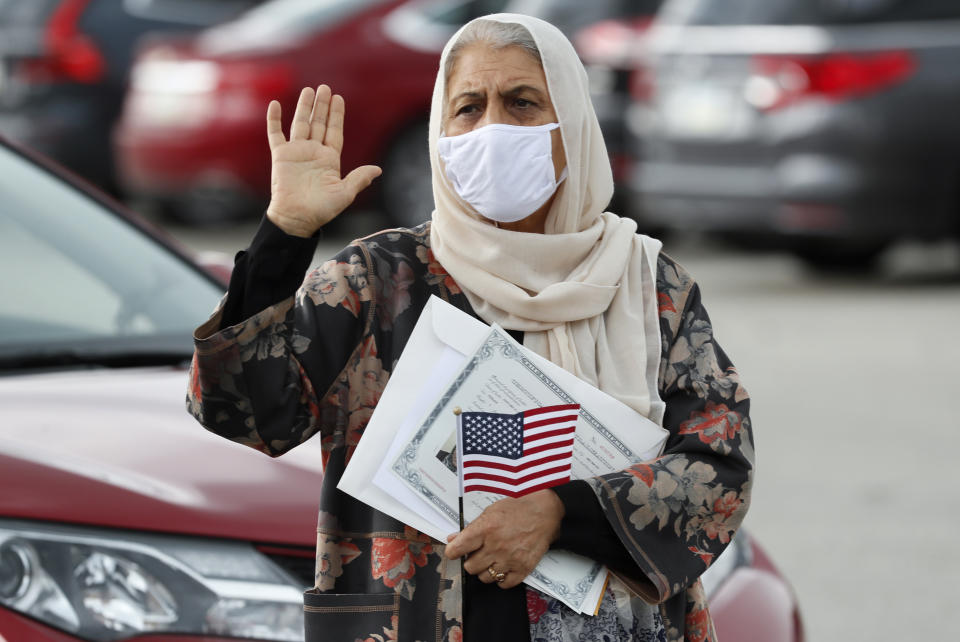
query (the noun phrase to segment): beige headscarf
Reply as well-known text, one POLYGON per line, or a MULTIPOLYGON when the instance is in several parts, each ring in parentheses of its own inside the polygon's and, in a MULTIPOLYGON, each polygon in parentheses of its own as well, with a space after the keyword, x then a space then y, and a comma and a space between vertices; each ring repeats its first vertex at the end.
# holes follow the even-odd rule
POLYGON ((457 32, 445 46, 433 95, 429 131, 429 144, 436 209, 432 215, 431 243, 435 256, 463 290, 474 309, 484 321, 525 332, 524 345, 661 424, 664 406, 657 393, 660 341, 655 278, 660 242, 636 233, 636 222, 603 212, 613 193, 612 171, 599 126, 590 98, 585 70, 570 42, 558 29, 540 19, 514 14, 494 14, 481 19, 520 24, 530 32, 540 51, 550 95, 558 117, 567 160, 568 176, 560 187, 547 218, 545 234, 519 233, 497 228, 460 199, 445 176, 437 153, 445 96, 444 70, 448 53, 464 29, 457 32))

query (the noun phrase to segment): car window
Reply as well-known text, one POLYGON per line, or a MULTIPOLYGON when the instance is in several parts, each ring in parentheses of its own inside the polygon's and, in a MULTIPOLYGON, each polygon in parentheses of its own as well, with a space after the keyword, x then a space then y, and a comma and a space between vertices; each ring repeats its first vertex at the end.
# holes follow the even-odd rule
POLYGON ((331 23, 347 15, 359 12, 368 7, 378 4, 383 4, 388 0, 274 0, 264 3, 243 14, 237 22, 248 24, 264 33, 288 34, 293 33, 305 33, 325 24, 331 23))
MULTIPOLYGON (((862 19, 868 21, 885 22, 902 21, 952 19, 960 19, 960 3, 956 0, 891 0, 876 7, 866 6, 862 19)), ((853 11, 854 17, 859 12, 853 11)))
POLYGON ((484 15, 503 11, 507 3, 507 0, 460 0, 462 1, 426 3, 422 7, 422 13, 430 22, 457 28, 469 21, 484 15))
POLYGON ((810 0, 799 2, 792 0, 667 0, 660 17, 661 22, 702 26, 748 24, 784 24, 810 22, 815 14, 810 8, 810 0))
POLYGON ((955 0, 668 0, 660 17, 663 22, 696 25, 831 24, 885 22, 960 18, 960 3, 955 0))
POLYGON ((414 0, 399 5, 388 15, 383 24, 385 34, 394 41, 413 50, 439 55, 447 41, 463 24, 475 18, 492 13, 502 12, 508 0, 414 0))
POLYGON ((189 25, 212 25, 235 17, 245 10, 259 4, 260 0, 124 0, 123 7, 130 14, 144 19, 189 25))
POLYGON ((663 0, 593 0, 587 3, 580 0, 510 0, 507 5, 507 11, 531 15, 550 22, 562 30, 568 31, 573 28, 604 20, 654 15, 663 0))
POLYGON ((50 14, 56 5, 53 0, 35 0, 27 2, 20 0, 0 0, 0 58, 7 56, 36 55, 41 49, 43 45, 43 28, 50 14))
POLYGON ((0 270, 6 276, 0 280, 0 359, 28 353, 67 349, 80 351, 89 346, 142 353, 168 351, 190 352, 192 330, 210 314, 223 289, 188 263, 91 198, 7 148, 0 146, 0 270))
POLYGON ((603 20, 652 15, 663 0, 592 0, 588 2, 576 0, 428 0, 414 6, 431 31, 438 27, 446 27, 443 42, 460 26, 473 19, 489 14, 503 12, 524 14, 540 18, 556 26, 569 36, 582 27, 603 20))
POLYGON ((31 2, 24 2, 21 0, 0 0, 0 23, 6 24, 30 22, 36 22, 47 15, 52 9, 54 5, 53 0, 35 0, 31 2))

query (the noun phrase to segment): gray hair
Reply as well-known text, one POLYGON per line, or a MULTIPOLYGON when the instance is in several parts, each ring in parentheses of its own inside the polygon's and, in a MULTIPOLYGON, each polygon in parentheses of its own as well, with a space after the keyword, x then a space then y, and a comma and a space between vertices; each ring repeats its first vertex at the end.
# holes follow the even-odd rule
POLYGON ((444 74, 444 80, 447 84, 456 62, 462 50, 472 45, 480 43, 485 44, 496 50, 512 46, 519 46, 536 59, 542 67, 542 57, 539 49, 531 33, 522 25, 515 23, 505 23, 492 20, 480 19, 469 24, 451 48, 445 61, 444 74))

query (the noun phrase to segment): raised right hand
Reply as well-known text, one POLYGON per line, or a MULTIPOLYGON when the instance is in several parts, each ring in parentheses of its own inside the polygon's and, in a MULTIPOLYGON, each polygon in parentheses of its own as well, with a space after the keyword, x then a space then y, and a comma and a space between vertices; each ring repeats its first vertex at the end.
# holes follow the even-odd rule
POLYGON ((287 234, 304 237, 310 237, 322 226, 337 216, 353 202, 358 193, 367 187, 382 172, 379 167, 370 165, 358 167, 342 178, 340 164, 343 143, 344 101, 340 95, 332 95, 329 86, 320 85, 315 92, 312 88, 304 88, 300 95, 291 126, 289 140, 284 136, 281 125, 281 107, 279 102, 271 100, 267 113, 267 134, 272 157, 271 200, 267 213, 268 219, 287 234))

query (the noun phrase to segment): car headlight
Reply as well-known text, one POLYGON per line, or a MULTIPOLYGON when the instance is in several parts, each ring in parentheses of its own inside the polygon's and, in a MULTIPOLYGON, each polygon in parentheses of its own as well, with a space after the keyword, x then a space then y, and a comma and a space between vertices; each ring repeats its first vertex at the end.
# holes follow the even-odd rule
POLYGON ((302 589, 296 579, 248 544, 230 541, 132 533, 6 520, 0 520, 0 604, 60 629, 91 640, 108 641, 143 633, 190 633, 286 641, 303 641, 302 589))

